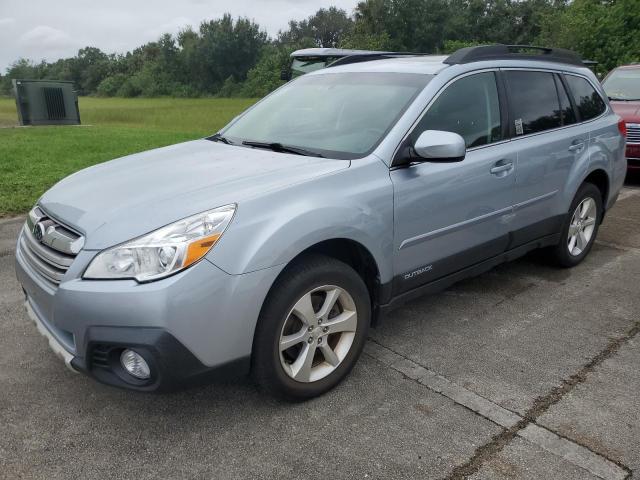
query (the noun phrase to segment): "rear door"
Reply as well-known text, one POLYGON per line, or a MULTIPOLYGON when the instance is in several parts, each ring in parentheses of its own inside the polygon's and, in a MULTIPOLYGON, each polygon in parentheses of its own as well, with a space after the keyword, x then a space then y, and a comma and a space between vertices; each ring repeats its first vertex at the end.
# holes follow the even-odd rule
POLYGON ((502 103, 495 71, 485 71, 460 77, 445 87, 429 107, 403 144, 413 145, 420 134, 426 130, 438 130, 459 133, 467 144, 466 158, 462 162, 448 163, 429 162, 413 164, 407 167, 392 169, 391 176, 394 187, 394 268, 395 274, 394 293, 398 294, 449 274, 503 252, 507 245, 515 176, 516 153, 506 138, 504 119, 506 104, 502 103))
POLYGON ((510 126, 513 144, 517 147, 517 176, 514 203, 514 217, 512 225, 512 248, 560 231, 565 207, 562 201, 562 191, 574 163, 583 155, 588 155, 589 128, 578 123, 574 105, 566 91, 562 76, 557 72, 517 69, 502 71, 507 88, 510 107, 510 126))

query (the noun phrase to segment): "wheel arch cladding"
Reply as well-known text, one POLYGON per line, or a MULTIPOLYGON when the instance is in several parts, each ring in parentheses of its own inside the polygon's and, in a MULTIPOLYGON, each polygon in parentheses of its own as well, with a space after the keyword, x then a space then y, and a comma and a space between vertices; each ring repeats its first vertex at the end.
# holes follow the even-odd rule
POLYGON ((335 238, 322 241, 308 247, 293 258, 288 264, 292 264, 301 259, 306 255, 313 254, 318 254, 334 258, 348 265, 355 270, 364 282, 368 289, 372 305, 377 304, 380 299, 380 288, 381 284, 379 268, 375 258, 372 254, 363 244, 351 239, 345 238, 335 238))
POLYGON ((274 286, 287 271, 289 267, 303 260, 306 256, 317 255, 329 257, 340 261, 351 267, 361 277, 367 288, 371 301, 372 311, 381 302, 386 301, 382 288, 382 283, 380 279, 380 272, 377 261, 370 251, 363 244, 348 238, 333 238, 318 242, 305 248, 290 259, 271 284, 263 304, 263 306, 274 286))

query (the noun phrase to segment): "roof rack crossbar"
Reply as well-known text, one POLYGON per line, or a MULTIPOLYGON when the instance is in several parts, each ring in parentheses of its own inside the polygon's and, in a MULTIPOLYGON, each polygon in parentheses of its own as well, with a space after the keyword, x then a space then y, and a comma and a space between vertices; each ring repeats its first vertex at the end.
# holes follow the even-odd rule
POLYGON ((558 48, 553 48, 525 45, 512 45, 496 44, 462 48, 458 50, 445 59, 444 63, 451 65, 468 63, 487 60, 507 60, 511 59, 526 60, 534 60, 563 63, 583 66, 583 61, 577 53, 569 50, 558 48))

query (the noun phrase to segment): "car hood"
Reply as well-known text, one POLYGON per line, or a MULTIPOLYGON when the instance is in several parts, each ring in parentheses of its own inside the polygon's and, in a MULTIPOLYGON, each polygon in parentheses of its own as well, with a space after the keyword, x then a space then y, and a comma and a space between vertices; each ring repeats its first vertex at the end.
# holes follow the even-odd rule
POLYGON ((611 105, 615 113, 619 115, 625 122, 632 123, 640 123, 640 101, 630 101, 626 102, 622 101, 610 101, 611 105))
POLYGON ((134 238, 177 220, 219 206, 235 203, 241 208, 242 201, 349 167, 350 161, 309 157, 227 145, 206 140, 197 140, 128 156, 84 169, 60 181, 41 197, 39 204, 48 214, 85 235, 85 250, 102 249, 134 238))

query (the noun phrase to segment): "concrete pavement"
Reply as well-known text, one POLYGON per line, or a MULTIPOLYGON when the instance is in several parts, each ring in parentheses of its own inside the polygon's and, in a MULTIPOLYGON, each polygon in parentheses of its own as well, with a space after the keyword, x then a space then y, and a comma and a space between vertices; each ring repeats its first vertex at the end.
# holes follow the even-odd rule
POLYGON ((329 394, 304 404, 283 404, 262 394, 246 379, 165 395, 147 395, 113 389, 67 371, 26 316, 13 269, 13 244, 22 220, 0 222, 0 478, 345 478, 386 478, 561 479, 626 478, 640 470, 640 276, 640 188, 630 185, 603 224, 597 244, 585 262, 573 270, 560 270, 547 264, 542 254, 534 254, 457 285, 440 294, 419 299, 394 312, 384 324, 373 330, 363 357, 347 381, 329 394))

